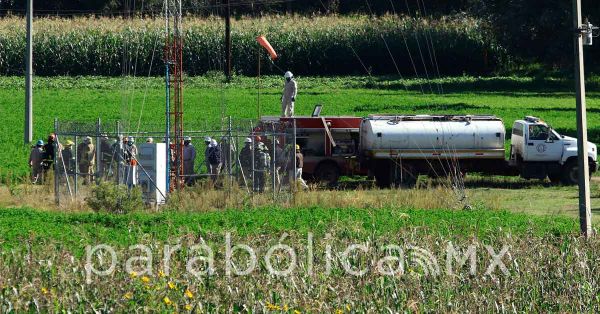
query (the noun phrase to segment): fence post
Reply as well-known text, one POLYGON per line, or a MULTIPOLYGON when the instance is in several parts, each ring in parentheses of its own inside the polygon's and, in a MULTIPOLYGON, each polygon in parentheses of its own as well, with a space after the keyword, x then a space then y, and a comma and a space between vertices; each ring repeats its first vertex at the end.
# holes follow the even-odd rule
MULTIPOLYGON (((54 162, 54 180, 55 198, 55 202, 57 206, 60 205, 60 198, 59 181, 59 177, 60 171, 58 165, 58 158, 59 154, 62 155, 59 151, 58 138, 57 133, 58 135, 58 118, 54 118, 54 128, 55 140, 53 144, 54 148, 54 154, 53 158, 54 162)), ((61 159, 62 161, 62 157, 61 155, 61 159)))
POLYGON ((95 150, 96 156, 96 176, 95 178, 96 184, 99 184, 102 176, 103 170, 103 166, 101 160, 102 155, 101 134, 101 121, 100 117, 97 118, 96 129, 96 152, 95 150))
POLYGON ((76 134, 74 137, 75 145, 75 149, 74 153, 75 157, 75 163, 74 168, 75 166, 74 173, 74 190, 75 200, 78 201, 78 185, 79 165, 78 146, 79 146, 78 137, 76 134))

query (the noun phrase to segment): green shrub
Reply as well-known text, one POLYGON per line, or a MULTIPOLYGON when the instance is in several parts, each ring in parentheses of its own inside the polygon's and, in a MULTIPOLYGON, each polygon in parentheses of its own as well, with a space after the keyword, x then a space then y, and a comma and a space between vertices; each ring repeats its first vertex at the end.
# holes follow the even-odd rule
POLYGON ((141 190, 137 187, 130 189, 123 185, 118 185, 108 182, 104 182, 92 188, 91 195, 86 198, 86 202, 90 208, 97 212, 104 212, 120 214, 125 214, 134 211, 143 209, 142 195, 141 190))

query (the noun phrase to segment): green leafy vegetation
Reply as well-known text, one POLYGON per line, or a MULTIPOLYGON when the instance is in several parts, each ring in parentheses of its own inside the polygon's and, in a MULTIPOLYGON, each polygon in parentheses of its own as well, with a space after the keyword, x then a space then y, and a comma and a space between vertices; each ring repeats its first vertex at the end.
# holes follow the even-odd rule
MULTIPOLYGON (((404 311, 496 311, 499 303, 516 311, 592 311, 597 304, 596 265, 600 244, 597 240, 583 241, 575 238, 576 220, 562 217, 532 217, 500 211, 478 210, 466 211, 400 209, 326 209, 315 207, 289 209, 267 208, 200 213, 134 213, 126 215, 46 212, 24 208, 0 209, 0 308, 4 312, 19 311, 84 311, 90 308, 127 312, 135 311, 220 312, 225 310, 284 312, 364 312, 392 308, 404 311), (281 277, 272 274, 266 264, 266 256, 274 244, 286 244, 297 253, 296 267, 287 276, 281 277), (228 260, 226 250, 227 232, 231 232, 231 245, 244 244, 253 249, 259 261, 248 275, 225 274, 227 260, 239 270, 246 269, 249 255, 238 249, 228 260), (200 243, 205 244, 215 255, 211 275, 194 276, 186 267, 191 259, 206 255, 190 248, 200 243), (396 256, 382 248, 387 245, 397 245, 405 250, 402 269, 392 276, 383 274, 375 266, 385 257, 396 256), (87 254, 84 246, 106 243, 116 251, 115 270, 108 276, 86 275, 89 264, 98 270, 109 270, 110 256, 106 250, 87 254), (145 244, 152 255, 150 274, 141 272, 149 264, 132 261, 134 272, 125 266, 128 259, 148 256, 142 251, 128 247, 133 244, 145 244), (163 254, 166 245, 181 245, 170 257, 168 270, 164 269, 163 254), (355 244, 366 244, 366 252, 358 250, 345 255, 344 250, 355 244), (465 264, 459 262, 471 245, 474 259, 464 258, 465 264), (360 276, 347 273, 348 268, 368 271, 360 276), (450 247, 458 251, 455 258, 447 255, 450 247), (314 232, 312 240, 308 240, 308 232, 314 232), (306 260, 310 255, 312 262, 309 267, 306 260), (505 272, 494 261, 506 267, 505 272)), ((278 251, 268 259, 275 269, 284 269, 293 263, 287 255, 278 251)), ((203 273, 208 265, 197 259, 194 269, 203 273)), ((393 260, 387 267, 398 267, 393 260)))
MULTIPOLYGON (((498 68, 503 53, 489 38, 479 20, 461 16, 451 16, 436 20, 417 19, 393 16, 309 17, 270 16, 258 19, 243 18, 232 22, 233 68, 238 74, 251 75, 256 74, 259 50, 263 65, 260 71, 264 74, 281 72, 269 60, 254 39, 259 35, 266 36, 281 57, 275 61, 276 66, 307 75, 374 74, 397 74, 396 65, 405 76, 415 76, 410 58, 414 58, 419 74, 423 76, 425 63, 432 78, 435 71, 432 56, 436 56, 437 68, 443 75, 474 74, 489 73, 498 68), (435 51, 424 48, 434 46, 435 51)), ((161 19, 140 19, 76 18, 72 19, 37 19, 34 28, 45 30, 34 37, 35 56, 34 67, 37 75, 143 75, 160 75, 165 71, 162 60, 164 23, 161 19)), ((200 75, 211 71, 223 69, 223 23, 217 19, 185 18, 183 62, 188 75, 200 75)), ((25 44, 24 20, 16 18, 0 19, 0 73, 7 75, 21 74, 25 44)))
MULTIPOLYGON (((546 78, 495 77, 491 78, 459 77, 430 81, 392 77, 306 77, 298 75, 299 91, 295 113, 309 116, 315 104, 324 104, 323 115, 349 115, 364 116, 374 113, 430 114, 435 113, 494 114, 504 119, 508 135, 513 121, 527 115, 535 115, 547 121, 560 133, 575 135, 575 102, 572 84, 569 80, 546 78), (438 88, 443 89, 443 94, 436 93, 438 88)), ((44 139, 53 129, 54 118, 64 121, 95 121, 99 117, 106 121, 118 119, 131 122, 132 128, 124 130, 135 135, 138 120, 160 126, 164 120, 164 81, 160 78, 61 77, 51 78, 35 77, 34 82, 34 137, 44 139)), ((236 118, 256 118, 258 112, 256 78, 235 76, 231 83, 225 83, 220 75, 212 73, 206 76, 185 78, 185 126, 194 129, 221 126, 221 117, 230 115, 236 118)), ((18 77, 0 77, 0 114, 4 122, 0 127, 0 142, 5 144, 0 154, 0 176, 19 179, 26 175, 29 146, 22 144, 23 106, 23 79, 18 77)), ((278 76, 261 77, 260 111, 265 115, 279 115, 282 78, 278 76)), ((600 82, 596 76, 588 80, 587 94, 589 139, 600 144, 600 106, 598 90, 600 82)))
POLYGON ((124 185, 117 185, 111 182, 101 182, 100 184, 92 188, 90 196, 86 198, 86 202, 89 207, 96 212, 105 212, 119 214, 124 214, 132 211, 139 210, 143 208, 142 194, 140 189, 136 187, 131 189, 124 185))

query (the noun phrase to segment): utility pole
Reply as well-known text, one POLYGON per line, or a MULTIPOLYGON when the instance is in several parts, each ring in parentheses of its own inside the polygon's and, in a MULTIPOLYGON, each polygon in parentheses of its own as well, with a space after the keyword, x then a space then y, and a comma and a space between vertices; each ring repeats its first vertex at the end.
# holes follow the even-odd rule
POLYGON ((27 0, 27 15, 26 28, 27 26, 26 37, 27 44, 26 53, 26 61, 25 104, 24 134, 24 140, 25 144, 32 142, 33 138, 32 123, 33 125, 32 90, 32 63, 33 49, 32 42, 33 0, 27 0))
POLYGON ((230 22, 231 15, 230 4, 230 0, 225 0, 226 4, 225 11, 226 9, 225 16, 225 59, 226 57, 225 64, 225 75, 228 81, 230 81, 231 77, 232 46, 231 37, 231 20, 230 22))
POLYGON ((578 142, 577 140, 578 150, 578 175, 579 197, 579 210, 580 226, 581 232, 584 237, 588 238, 592 235, 591 220, 591 208, 589 178, 588 146, 587 137, 587 125, 585 95, 584 62, 583 53, 583 43, 584 37, 588 36, 591 38, 592 29, 590 23, 583 27, 581 13, 581 0, 573 0, 573 23, 575 31, 574 41, 575 53, 575 73, 577 124, 578 142))

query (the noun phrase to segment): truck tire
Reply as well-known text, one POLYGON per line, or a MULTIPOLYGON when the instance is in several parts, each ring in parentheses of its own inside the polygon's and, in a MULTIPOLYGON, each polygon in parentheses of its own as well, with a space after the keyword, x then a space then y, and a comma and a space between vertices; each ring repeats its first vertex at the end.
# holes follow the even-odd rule
POLYGON ((558 172, 560 173, 549 173, 548 176, 549 179, 552 184, 558 184, 562 182, 562 176, 561 178, 562 173, 558 172))
MULTIPOLYGON (((577 185, 578 183, 578 160, 576 159, 572 159, 569 161, 563 166, 562 171, 562 178, 561 180, 563 184, 568 185, 577 185)), ((591 178, 592 173, 590 167, 590 180, 591 178)))
POLYGON ((389 188, 391 184, 392 175, 391 177, 392 170, 390 166, 391 165, 390 161, 386 160, 379 160, 373 163, 373 170, 376 182, 379 188, 389 188))
POLYGON ((329 186, 335 186, 337 183, 340 176, 340 170, 338 166, 333 162, 324 162, 319 164, 315 172, 315 179, 320 182, 328 185, 329 186))

